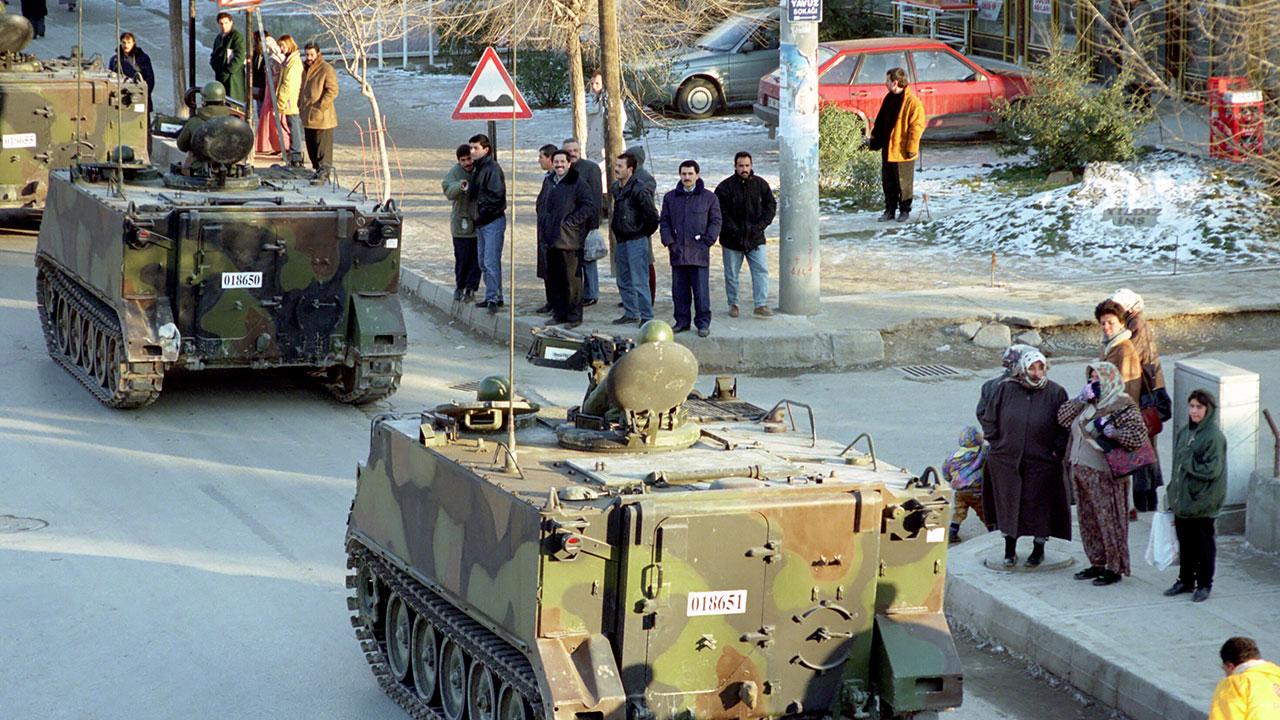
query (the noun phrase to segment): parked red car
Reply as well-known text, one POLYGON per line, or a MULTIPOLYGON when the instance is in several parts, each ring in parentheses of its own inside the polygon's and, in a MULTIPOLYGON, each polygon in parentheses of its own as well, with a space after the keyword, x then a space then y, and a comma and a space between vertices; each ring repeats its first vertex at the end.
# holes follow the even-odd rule
MULTIPOLYGON (((926 131, 928 135, 977 132, 990 129, 996 124, 992 101, 999 96, 1010 100, 1030 94, 1027 72, 1013 65, 984 59, 980 64, 938 40, 899 37, 863 39, 820 44, 817 51, 820 101, 852 110, 872 123, 886 93, 885 77, 888 70, 899 66, 906 70, 913 92, 922 100, 928 120, 926 131)), ((779 70, 762 78, 754 111, 772 131, 778 124, 779 90, 779 70)))

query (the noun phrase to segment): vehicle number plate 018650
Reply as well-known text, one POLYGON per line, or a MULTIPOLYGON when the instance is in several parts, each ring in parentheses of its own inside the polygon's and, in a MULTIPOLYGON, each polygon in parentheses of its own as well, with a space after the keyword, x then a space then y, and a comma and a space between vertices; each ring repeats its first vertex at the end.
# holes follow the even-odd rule
POLYGON ((221 289, 230 289, 261 288, 263 280, 263 272, 225 272, 221 274, 221 289))
POLYGON ((720 615, 727 615, 742 614, 746 612, 747 598, 747 589, 735 590, 696 592, 689 592, 687 603, 687 616, 720 615))

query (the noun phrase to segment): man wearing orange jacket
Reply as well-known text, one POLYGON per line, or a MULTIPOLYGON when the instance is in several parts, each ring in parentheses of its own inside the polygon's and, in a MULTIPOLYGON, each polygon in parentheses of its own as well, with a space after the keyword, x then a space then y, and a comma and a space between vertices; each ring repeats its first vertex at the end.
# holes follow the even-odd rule
POLYGON ((884 222, 891 221, 906 222, 910 217, 913 193, 914 163, 918 156, 921 136, 925 128, 926 118, 922 102, 908 88, 909 83, 904 68, 893 68, 886 73, 886 86, 888 91, 877 114, 867 145, 871 150, 880 150, 882 157, 882 184, 885 196, 885 210, 879 221, 884 222))

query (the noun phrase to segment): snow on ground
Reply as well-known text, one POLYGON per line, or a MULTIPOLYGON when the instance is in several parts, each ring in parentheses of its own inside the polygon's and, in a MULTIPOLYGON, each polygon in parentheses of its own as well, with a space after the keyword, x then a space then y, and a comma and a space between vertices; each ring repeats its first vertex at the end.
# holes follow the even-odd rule
MULTIPOLYGON (((1069 277, 1111 272, 1172 269, 1175 257, 1181 267, 1274 262, 1280 249, 1273 204, 1259 181, 1247 178, 1245 170, 1164 150, 1129 163, 1098 163, 1089 167, 1080 183, 1019 197, 1006 189, 991 175, 993 168, 956 167, 931 169, 917 175, 915 223, 887 228, 872 234, 853 232, 827 235, 833 261, 859 252, 880 251, 929 256, 938 261, 954 257, 983 258, 995 251, 1002 259, 1039 261, 1017 263, 1021 276, 1069 277), (931 219, 925 218, 923 196, 927 192, 931 219)), ((824 219, 835 226, 843 213, 836 213, 824 219)))

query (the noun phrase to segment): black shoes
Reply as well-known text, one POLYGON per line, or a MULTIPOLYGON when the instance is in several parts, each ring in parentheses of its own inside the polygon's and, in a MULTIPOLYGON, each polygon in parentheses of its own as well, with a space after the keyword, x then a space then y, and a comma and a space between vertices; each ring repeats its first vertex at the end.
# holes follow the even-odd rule
POLYGON ((617 325, 635 325, 639 323, 639 319, 628 315, 624 315, 612 321, 612 324, 617 325))
POLYGON ((1105 568, 1098 566, 1092 566, 1081 571, 1077 572, 1073 575, 1074 579, 1079 580, 1090 580, 1099 577, 1105 570, 1105 568))
POLYGON ((696 331, 698 336, 704 338, 709 336, 710 332, 709 328, 700 328, 696 331))
POLYGON ((887 222, 895 220, 895 212, 887 210, 876 220, 879 222, 887 222))
POLYGON ((1044 556, 1044 550, 1045 544, 1041 542, 1035 542, 1033 546, 1033 551, 1028 557, 1025 563, 1025 566, 1031 568, 1037 567, 1043 562, 1044 556))
POLYGON ((1201 602, 1205 601, 1209 598, 1211 590, 1209 587, 1199 587, 1194 592, 1192 599, 1193 602, 1201 602))
POLYGON ((552 309, 549 303, 545 303, 534 310, 535 314, 544 314, 551 313, 552 309))
POLYGON ((597 299, 592 299, 588 300, 584 300, 582 303, 582 307, 588 307, 596 305, 598 301, 597 299))
POLYGON ((1163 596, 1170 597, 1186 593, 1190 593, 1194 591, 1193 586, 1185 584, 1180 580, 1178 580, 1168 589, 1163 592, 1163 596))
POLYGON ((1122 579, 1121 575, 1112 571, 1104 569, 1092 582, 1093 585, 1098 586, 1105 586, 1117 583, 1122 579))
POLYGON ((462 288, 456 288, 453 294, 453 301, 458 302, 462 300, 464 292, 462 288))
POLYGON ((673 333, 681 333, 686 332, 690 329, 690 325, 678 325, 673 328, 673 333))
POLYGON ((909 221, 910 217, 910 211, 902 211, 897 215, 896 221, 900 223, 905 223, 909 221))
POLYGON ((1017 559, 1016 554, 1016 538, 1005 537, 1005 548, 1003 566, 1007 568, 1012 568, 1016 566, 1017 559))
POLYGON ((504 302, 501 300, 494 301, 482 300, 475 303, 475 307, 480 308, 487 308, 490 313, 496 313, 498 308, 504 307, 504 302))

